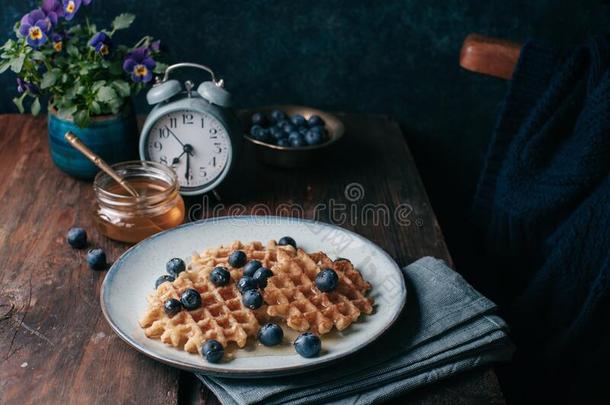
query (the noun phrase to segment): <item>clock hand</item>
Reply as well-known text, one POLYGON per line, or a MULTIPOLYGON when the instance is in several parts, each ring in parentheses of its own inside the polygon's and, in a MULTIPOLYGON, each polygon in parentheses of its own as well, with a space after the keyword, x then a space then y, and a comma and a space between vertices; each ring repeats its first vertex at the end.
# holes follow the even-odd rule
POLYGON ((169 133, 170 134, 178 141, 183 148, 185 147, 184 143, 182 142, 168 126, 165 126, 165 127, 169 133))
POLYGON ((186 158, 186 166, 185 177, 187 184, 189 184, 189 180, 190 176, 189 177, 190 171, 190 154, 187 153, 186 158))

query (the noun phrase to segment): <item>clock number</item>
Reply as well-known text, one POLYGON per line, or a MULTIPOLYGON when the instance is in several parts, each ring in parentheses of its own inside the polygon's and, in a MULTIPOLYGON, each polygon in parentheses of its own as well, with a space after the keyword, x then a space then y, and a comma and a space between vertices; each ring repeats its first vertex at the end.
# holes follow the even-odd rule
POLYGON ((217 134, 218 130, 215 128, 210 128, 209 133, 210 135, 210 139, 216 139, 218 138, 217 134))
POLYGON ((170 128, 176 128, 177 126, 177 118, 175 117, 170 117, 170 128))
POLYGON ((217 161, 216 162, 216 157, 215 155, 212 159, 212 166, 215 167, 216 167, 217 161))
POLYGON ((167 165, 168 163, 167 156, 163 155, 161 156, 160 157, 160 163, 167 165))
POLYGON ((166 128, 159 128, 159 138, 163 139, 164 138, 168 138, 169 136, 169 130, 166 128))
POLYGON ((199 172, 201 177, 207 177, 207 174, 204 167, 199 167, 199 172))
POLYGON ((214 153, 218 154, 222 152, 221 143, 219 142, 215 142, 214 145, 217 149, 218 150, 214 153))
POLYGON ((206 126, 204 125, 205 121, 203 117, 201 119, 201 127, 202 129, 206 126))
POLYGON ((184 114, 182 115, 183 119, 183 124, 186 125, 190 125, 194 124, 194 118, 193 114, 184 114))
POLYGON ((153 143, 153 148, 159 150, 157 151, 161 151, 163 147, 163 146, 160 141, 156 141, 154 142, 153 143))

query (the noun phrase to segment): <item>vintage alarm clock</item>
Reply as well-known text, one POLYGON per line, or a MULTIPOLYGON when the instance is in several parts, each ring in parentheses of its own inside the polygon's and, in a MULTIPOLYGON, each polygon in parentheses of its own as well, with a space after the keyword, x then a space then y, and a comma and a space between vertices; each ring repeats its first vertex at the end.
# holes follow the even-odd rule
POLYGON ((198 195, 213 190, 226 178, 236 158, 236 153, 241 141, 241 129, 237 118, 231 107, 231 95, 223 88, 224 80, 217 80, 212 70, 207 66, 190 63, 180 63, 168 67, 162 80, 146 93, 148 103, 155 106, 146 119, 140 136, 139 151, 141 159, 158 162, 172 167, 177 174, 183 195, 198 195), (169 78, 170 72, 182 68, 198 68, 211 74, 212 80, 201 83, 195 93, 193 82, 186 81, 183 88, 180 82, 169 78))

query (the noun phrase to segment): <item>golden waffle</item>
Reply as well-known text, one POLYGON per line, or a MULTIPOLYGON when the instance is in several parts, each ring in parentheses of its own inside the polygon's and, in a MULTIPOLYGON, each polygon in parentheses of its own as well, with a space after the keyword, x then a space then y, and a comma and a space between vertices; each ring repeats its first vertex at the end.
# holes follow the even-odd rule
POLYGON ((241 276, 241 270, 231 268, 227 261, 229 254, 235 250, 245 251, 249 260, 256 258, 271 266, 275 255, 273 249, 266 250, 259 241, 246 245, 236 242, 230 246, 207 250, 201 255, 194 254, 192 264, 171 283, 167 282, 160 285, 154 294, 149 297, 149 307, 139 324, 145 329, 145 334, 150 338, 158 338, 165 343, 192 353, 200 352, 202 343, 209 339, 215 339, 225 347, 232 341, 241 348, 245 346, 249 336, 255 336, 259 329, 259 321, 264 322, 266 318, 263 308, 253 311, 243 305, 241 295, 234 284, 241 276), (183 310, 171 318, 164 311, 164 302, 172 298, 179 300, 182 292, 188 288, 193 288, 200 293, 202 300, 201 308, 189 311, 183 310), (220 265, 225 266, 230 270, 232 281, 227 286, 217 287, 209 281, 209 275, 213 268, 220 265))
POLYGON ((373 300, 364 296, 371 287, 347 259, 340 259, 333 262, 325 254, 320 252, 309 255, 301 249, 296 250, 289 250, 277 249, 276 254, 277 261, 272 269, 274 275, 268 279, 268 284, 263 294, 267 307, 267 315, 274 317, 280 317, 284 319, 289 327, 299 331, 312 331, 319 334, 324 334, 330 332, 334 326, 340 331, 345 329, 358 319, 361 313, 369 314, 373 312, 373 300), (334 291, 326 293, 319 290, 315 287, 315 277, 323 268, 332 268, 337 273, 339 280, 338 286, 334 291))
POLYGON ((323 252, 308 254, 291 246, 280 246, 273 240, 265 246, 259 242, 244 244, 238 241, 230 245, 206 250, 202 253, 193 255, 191 265, 172 282, 163 282, 148 299, 150 306, 140 322, 147 336, 192 353, 201 352, 201 344, 209 339, 215 339, 225 347, 232 342, 242 349, 246 344, 248 337, 257 336, 260 324, 269 321, 271 316, 284 319, 289 327, 301 331, 309 330, 321 334, 329 332, 334 326, 342 331, 359 318, 361 313, 371 314, 373 301, 364 296, 371 287, 347 259, 330 260, 323 252), (263 293, 266 304, 254 311, 244 306, 236 282, 242 277, 243 269, 232 268, 228 263, 228 257, 234 250, 241 250, 246 253, 248 260, 260 260, 263 266, 271 269, 275 275, 268 279, 268 284, 263 293), (171 318, 164 312, 164 302, 171 298, 178 299, 187 288, 193 288, 201 294, 202 306, 194 311, 182 310, 171 318), (334 269, 339 277, 339 284, 335 291, 328 293, 320 292, 315 286, 315 278, 318 272, 327 267, 334 269), (209 281, 210 272, 217 266, 225 266, 231 274, 231 281, 227 286, 217 287, 209 281))

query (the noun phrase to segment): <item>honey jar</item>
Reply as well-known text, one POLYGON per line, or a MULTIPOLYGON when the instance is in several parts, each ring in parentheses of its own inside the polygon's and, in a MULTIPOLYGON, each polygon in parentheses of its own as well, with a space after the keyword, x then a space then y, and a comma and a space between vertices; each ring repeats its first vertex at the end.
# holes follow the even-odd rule
POLYGON ((179 183, 175 172, 170 168, 164 165, 148 161, 130 161, 116 164, 111 167, 140 195, 136 198, 130 194, 119 184, 107 174, 99 171, 94 180, 94 189, 96 200, 94 211, 94 217, 96 225, 100 232, 111 239, 132 243, 138 242, 156 233, 178 226, 184 221, 185 213, 185 204, 179 192, 179 183))

